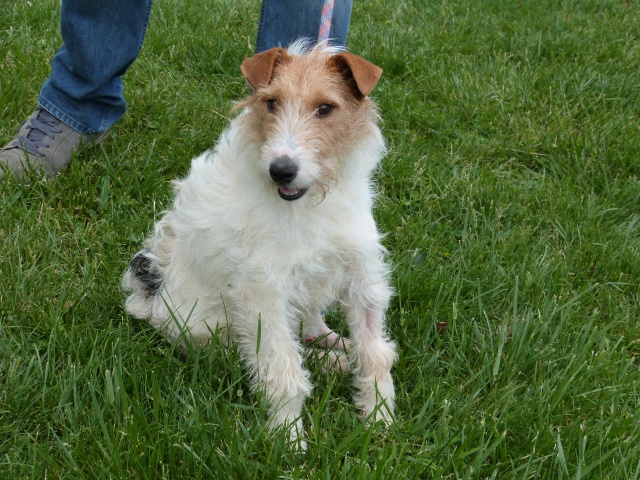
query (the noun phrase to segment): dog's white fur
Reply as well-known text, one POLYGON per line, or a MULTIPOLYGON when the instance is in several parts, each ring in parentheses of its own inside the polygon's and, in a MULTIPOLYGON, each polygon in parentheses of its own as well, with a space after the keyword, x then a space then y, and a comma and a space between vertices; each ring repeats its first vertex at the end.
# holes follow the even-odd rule
POLYGON ((301 410, 312 387, 303 363, 301 340, 320 339, 331 348, 340 349, 346 344, 325 325, 321 312, 337 300, 342 304, 350 335, 347 354, 355 385, 355 403, 367 419, 391 421, 394 408, 394 388, 390 371, 397 354, 385 331, 384 316, 391 293, 383 249, 372 214, 371 174, 386 151, 375 108, 367 96, 382 71, 355 55, 318 48, 305 52, 299 43, 293 48, 271 50, 244 61, 243 73, 256 92, 239 107, 243 110, 231 123, 216 147, 193 160, 189 176, 175 183, 176 196, 173 208, 164 215, 122 279, 127 296, 126 309, 133 317, 143 318, 173 341, 205 344, 218 327, 228 329, 251 375, 254 388, 267 394, 271 426, 288 424, 294 441, 302 431, 301 410), (298 172, 290 183, 275 182, 269 174, 273 160, 284 156, 294 162, 298 172), (278 190, 289 194, 307 191, 301 198, 289 201, 280 197, 278 190), (325 119, 318 114, 318 105, 333 105, 333 110, 325 119), (265 99, 276 99, 276 108, 265 107, 265 99))

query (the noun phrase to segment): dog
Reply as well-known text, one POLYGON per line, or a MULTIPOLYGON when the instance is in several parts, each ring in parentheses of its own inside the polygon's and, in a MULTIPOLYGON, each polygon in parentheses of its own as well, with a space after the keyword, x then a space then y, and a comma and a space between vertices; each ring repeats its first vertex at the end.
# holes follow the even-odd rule
POLYGON ((394 386, 390 371, 396 358, 396 348, 385 329, 385 314, 392 291, 381 238, 371 213, 374 197, 371 176, 385 153, 385 143, 379 127, 377 108, 368 96, 378 81, 383 69, 353 54, 328 47, 310 47, 298 41, 287 49, 274 48, 244 60, 240 69, 252 88, 252 94, 236 106, 237 114, 215 148, 194 159, 188 177, 174 183, 175 200, 126 271, 121 285, 127 294, 125 309, 131 316, 147 320, 171 341, 204 346, 220 327, 228 331, 250 373, 252 388, 266 395, 269 427, 285 426, 291 438, 305 448, 301 411, 312 388, 304 363, 303 342, 312 342, 338 351, 347 349, 348 367, 354 377, 354 401, 365 420, 391 422, 394 416, 394 386), (349 332, 348 341, 326 326, 322 312, 333 302, 341 303, 349 332))

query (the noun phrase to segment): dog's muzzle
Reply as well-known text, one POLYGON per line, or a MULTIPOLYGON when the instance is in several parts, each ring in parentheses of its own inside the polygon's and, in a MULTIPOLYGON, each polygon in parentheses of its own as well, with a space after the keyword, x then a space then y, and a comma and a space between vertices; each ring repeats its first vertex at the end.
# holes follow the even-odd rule
POLYGON ((273 160, 269 167, 269 173, 273 181, 280 186, 278 188, 278 193, 281 198, 288 201, 296 200, 300 198, 306 193, 307 189, 303 189, 287 186, 296 178, 298 171, 298 165, 288 156, 284 155, 273 160))

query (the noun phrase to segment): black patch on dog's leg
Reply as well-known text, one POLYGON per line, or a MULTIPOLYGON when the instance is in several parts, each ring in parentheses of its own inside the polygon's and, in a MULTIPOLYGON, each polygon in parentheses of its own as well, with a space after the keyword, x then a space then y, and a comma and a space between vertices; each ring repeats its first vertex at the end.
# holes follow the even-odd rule
POLYGON ((160 273, 152 271, 152 261, 146 256, 147 250, 143 250, 136 254, 130 263, 130 268, 134 276, 144 284, 149 295, 153 295, 158 292, 162 284, 162 276, 160 273))

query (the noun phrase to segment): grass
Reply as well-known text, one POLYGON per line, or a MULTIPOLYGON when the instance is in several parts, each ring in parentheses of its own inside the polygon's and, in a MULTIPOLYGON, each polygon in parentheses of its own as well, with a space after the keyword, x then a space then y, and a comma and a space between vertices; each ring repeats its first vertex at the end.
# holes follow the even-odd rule
MULTIPOLYGON (((212 145, 227 121, 230 102, 248 93, 237 67, 252 50, 260 2, 157 0, 144 50, 125 78, 129 111, 99 150, 79 155, 63 176, 28 187, 0 181, 0 474, 1 478, 548 478, 640 479, 640 76, 639 5, 630 1, 531 2, 455 1, 355 2, 349 48, 383 67, 386 73, 373 94, 382 110, 389 152, 378 175, 380 195, 375 212, 394 266, 393 283, 397 292, 387 318, 401 353, 394 370, 398 397, 398 422, 387 430, 363 426, 352 407, 349 381, 313 370, 315 388, 304 412, 310 449, 304 456, 288 451, 282 436, 265 432, 264 413, 249 389, 236 352, 220 342, 182 361, 155 332, 124 315, 118 277, 171 197, 170 180, 187 172, 190 158, 212 145)), ((0 18, 0 143, 5 144, 32 108, 60 40, 57 25, 58 1, 8 1, 0 18)))

